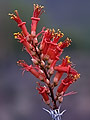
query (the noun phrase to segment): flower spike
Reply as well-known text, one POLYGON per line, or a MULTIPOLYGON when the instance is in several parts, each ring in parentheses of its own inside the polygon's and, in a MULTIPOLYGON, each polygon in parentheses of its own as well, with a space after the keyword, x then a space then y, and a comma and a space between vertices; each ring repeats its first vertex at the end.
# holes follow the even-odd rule
POLYGON ((34 8, 32 17, 31 18, 31 30, 29 35, 29 32, 27 30, 26 25, 25 27, 26 22, 23 22, 19 16, 18 12, 17 10, 13 11, 16 13, 14 14, 9 14, 10 17, 17 22, 18 26, 19 27, 20 27, 22 31, 20 32, 14 33, 14 37, 19 40, 19 43, 21 43, 26 51, 30 56, 30 58, 32 61, 32 65, 28 65, 24 60, 19 60, 17 63, 18 65, 22 67, 23 73, 26 71, 31 73, 42 82, 43 82, 43 85, 42 85, 38 82, 37 81, 38 87, 36 88, 41 95, 45 104, 47 104, 50 109, 51 110, 48 110, 44 108, 42 109, 44 110, 50 114, 53 120, 61 120, 61 118, 63 114, 66 110, 65 110, 61 112, 60 111, 61 106, 60 106, 63 101, 64 96, 75 94, 76 92, 71 91, 73 92, 66 93, 67 90, 69 86, 73 83, 79 78, 80 78, 80 75, 75 68, 74 68, 69 56, 67 56, 60 61, 62 59, 60 58, 65 48, 72 44, 71 43, 72 41, 68 37, 63 41, 58 41, 65 35, 58 29, 55 33, 55 28, 51 29, 43 27, 41 31, 38 34, 37 31, 37 25, 40 20, 40 16, 44 12, 43 8, 45 7, 37 4, 34 4, 34 8), (62 79, 64 73, 65 75, 66 73, 66 77, 62 79), (56 92, 55 94, 54 89, 54 88, 57 87, 56 92), (58 60, 59 66, 57 63, 58 60), (53 78, 53 81, 50 80, 53 78), (38 40, 41 39, 41 41, 38 40))

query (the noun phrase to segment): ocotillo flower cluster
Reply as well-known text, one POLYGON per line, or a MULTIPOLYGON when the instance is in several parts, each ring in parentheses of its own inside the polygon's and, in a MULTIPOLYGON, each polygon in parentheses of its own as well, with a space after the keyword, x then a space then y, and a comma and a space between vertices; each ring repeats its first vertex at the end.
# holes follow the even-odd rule
MULTIPOLYGON (((19 16, 18 12, 19 11, 15 10, 15 14, 9 14, 11 17, 11 19, 15 20, 22 31, 21 33, 14 33, 15 39, 18 39, 21 44, 23 44, 23 45, 25 49, 29 54, 32 58, 32 65, 28 65, 24 60, 19 60, 17 63, 22 67, 23 71, 26 71, 31 73, 42 82, 44 83, 44 87, 40 82, 37 82, 38 86, 37 89, 42 96, 44 102, 53 110, 58 109, 59 105, 58 103, 61 103, 63 100, 63 96, 67 95, 65 93, 68 87, 77 80, 80 76, 77 71, 73 68, 72 62, 70 61, 70 57, 68 56, 62 59, 62 63, 60 65, 56 65, 56 62, 60 60, 61 59, 60 57, 62 53, 64 48, 70 46, 72 41, 68 37, 63 41, 58 41, 65 35, 58 29, 56 33, 54 29, 46 29, 44 26, 41 31, 41 32, 37 34, 36 31, 38 22, 40 21, 40 15, 44 12, 43 8, 45 7, 37 4, 35 5, 34 3, 34 8, 33 15, 31 18, 32 23, 31 24, 31 33, 29 33, 25 25, 26 23, 27 22, 23 22, 19 16), (65 72, 67 76, 67 77, 62 80, 60 80, 65 72), (54 88, 57 87, 57 90, 55 94, 54 93, 54 88), (41 42, 39 42, 38 37, 41 36, 41 42), (51 76, 54 75, 54 77, 51 76)), ((70 93, 73 94, 73 92, 70 93)))

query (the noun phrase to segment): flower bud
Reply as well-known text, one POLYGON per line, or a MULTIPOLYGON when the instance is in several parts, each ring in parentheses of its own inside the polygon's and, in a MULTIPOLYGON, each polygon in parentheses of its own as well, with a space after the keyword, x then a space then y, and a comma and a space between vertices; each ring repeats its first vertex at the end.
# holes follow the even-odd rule
POLYGON ((36 52, 32 51, 31 50, 31 55, 34 56, 36 55, 36 52))
POLYGON ((41 81, 44 81, 44 79, 42 75, 40 75, 39 78, 41 81))
POLYGON ((45 82, 47 83, 45 84, 48 84, 49 86, 50 82, 47 78, 45 82))
POLYGON ((47 56, 46 54, 44 57, 44 60, 48 60, 49 58, 48 54, 47 56))
POLYGON ((41 52, 43 49, 42 43, 39 48, 41 52))
POLYGON ((52 66, 49 70, 49 74, 52 75, 53 75, 54 71, 53 67, 52 66))
POLYGON ((43 61, 44 56, 42 53, 40 56, 43 61))
POLYGON ((40 53, 40 51, 37 46, 36 49, 38 53, 39 55, 40 53))
POLYGON ((31 59, 34 64, 36 65, 40 64, 38 62, 38 60, 31 58, 33 59, 31 59))
POLYGON ((33 47, 30 43, 30 48, 32 51, 33 47))
POLYGON ((58 100, 60 103, 63 102, 63 96, 59 96, 61 97, 58 97, 58 100))
POLYGON ((58 84, 58 78, 54 77, 53 83, 54 81, 54 86, 57 86, 58 84))
POLYGON ((49 69, 50 69, 50 65, 46 65, 46 68, 49 69))
POLYGON ((34 38, 33 41, 34 44, 37 44, 38 42, 37 38, 34 38))
POLYGON ((48 62, 49 66, 51 64, 53 60, 49 59, 48 62))
POLYGON ((41 66, 44 67, 45 65, 45 63, 42 59, 41 64, 41 66))
POLYGON ((43 70, 40 69, 39 71, 42 75, 44 73, 43 70))

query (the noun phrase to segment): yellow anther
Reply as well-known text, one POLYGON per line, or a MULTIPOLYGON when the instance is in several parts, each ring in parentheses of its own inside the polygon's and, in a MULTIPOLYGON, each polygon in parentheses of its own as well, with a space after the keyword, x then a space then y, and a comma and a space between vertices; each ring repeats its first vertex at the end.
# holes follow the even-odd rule
POLYGON ((50 29, 49 31, 51 32, 53 30, 50 29))
POLYGON ((60 42, 59 41, 58 46, 61 46, 62 42, 60 42))
POLYGON ((52 32, 56 33, 55 32, 55 29, 53 27, 52 32))
POLYGON ((55 33, 55 35, 58 35, 58 33, 55 33))
POLYGON ((12 17, 9 18, 12 19, 17 18, 17 16, 13 14, 9 13, 8 15, 12 17))
POLYGON ((56 30, 59 31, 60 31, 60 29, 56 30))
POLYGON ((80 78, 80 74, 77 74, 77 78, 80 78))
POLYGON ((61 31, 58 31, 59 34, 61 34, 61 31))
POLYGON ((10 19, 15 19, 12 17, 10 17, 10 19))
POLYGON ((41 8, 44 8, 44 6, 41 6, 41 8))
POLYGON ((13 34, 15 35, 20 35, 20 33, 18 32, 16 33, 13 34))
POLYGON ((14 35, 17 35, 17 33, 14 33, 14 35))
POLYGON ((37 4, 33 4, 36 10, 37 9, 41 9, 39 8, 43 9, 45 7, 37 4))
POLYGON ((70 59, 70 57, 68 56, 65 57, 70 59))
POLYGON ((61 32, 62 36, 64 36, 63 32, 62 34, 61 32))
POLYGON ((70 41, 71 42, 72 42, 71 38, 70 41))
POLYGON ((10 13, 7 15, 11 16, 14 15, 10 13))
POLYGON ((15 40, 17 37, 17 35, 14 35, 15 40))
POLYGON ((19 10, 14 10, 15 13, 19 12, 17 11, 19 10))
POLYGON ((19 61, 17 61, 17 64, 19 64, 19 61))
POLYGON ((58 38, 59 37, 62 35, 58 34, 58 38))
POLYGON ((72 57, 66 56, 67 62, 70 63, 71 63, 70 58, 72 57))
POLYGON ((55 39, 55 36, 53 36, 53 39, 55 39))
POLYGON ((52 33, 52 37, 53 36, 56 34, 52 33))
POLYGON ((37 10, 39 7, 38 3, 36 6, 37 10))
POLYGON ((80 78, 80 74, 75 75, 72 77, 74 77, 73 80, 78 80, 76 79, 80 78))
POLYGON ((18 32, 19 33, 14 33, 14 35, 15 39, 19 37, 17 36, 22 34, 18 32))

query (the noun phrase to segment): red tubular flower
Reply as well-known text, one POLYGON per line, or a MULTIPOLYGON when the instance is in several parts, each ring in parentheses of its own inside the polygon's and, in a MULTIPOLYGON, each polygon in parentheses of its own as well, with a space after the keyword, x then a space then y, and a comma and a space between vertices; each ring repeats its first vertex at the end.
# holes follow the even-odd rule
POLYGON ((19 39, 20 41, 19 42, 23 44, 25 47, 27 52, 31 55, 30 45, 27 41, 27 40, 22 34, 18 32, 19 33, 14 33, 15 39, 19 39))
POLYGON ((59 56, 61 55, 62 51, 62 49, 60 49, 57 43, 60 38, 64 36, 63 35, 65 34, 61 33, 62 32, 58 30, 56 34, 54 28, 53 30, 49 29, 51 30, 47 29, 44 34, 43 40, 42 41, 40 47, 44 56, 47 57, 48 55, 49 59, 53 60, 52 61, 52 63, 51 67, 53 67, 56 63, 58 59, 59 61, 59 56))
POLYGON ((65 67, 61 66, 57 67, 57 65, 54 69, 60 72, 69 72, 70 68, 71 67, 65 67))
POLYGON ((39 85, 41 87, 36 89, 40 92, 38 93, 41 94, 45 103, 48 104, 50 104, 50 102, 46 89, 45 85, 44 87, 43 87, 39 85))
POLYGON ((75 77, 76 75, 77 77, 78 73, 75 69, 71 68, 71 64, 72 65, 70 61, 70 57, 66 56, 65 60, 64 58, 61 65, 53 67, 55 68, 53 69, 59 72, 56 72, 56 74, 53 80, 55 85, 57 85, 59 81, 63 74, 63 73, 67 73, 69 76, 70 74, 75 77))
POLYGON ((49 46, 48 51, 47 49, 46 55, 51 56, 49 57, 51 60, 55 59, 56 55, 56 51, 57 45, 53 43, 52 42, 49 46))
POLYGON ((11 17, 11 19, 15 20, 17 23, 19 28, 20 27, 22 29, 24 36, 28 36, 29 34, 25 25, 26 23, 27 22, 22 22, 22 20, 20 18, 17 10, 15 10, 16 15, 12 14, 9 13, 9 14, 11 17))
POLYGON ((22 34, 18 32, 19 33, 14 33, 15 39, 19 39, 19 42, 23 44, 27 52, 34 58, 36 57, 32 55, 31 48, 32 48, 34 47, 30 44, 29 43, 26 38, 27 37, 22 36, 24 35, 22 34))
POLYGON ((69 79, 67 79, 66 80, 65 79, 63 80, 63 84, 67 84, 67 85, 64 86, 64 88, 63 88, 63 93, 65 93, 67 89, 70 85, 71 84, 76 81, 77 79, 80 78, 80 74, 76 73, 76 75, 71 75, 69 78, 69 79), (68 83, 68 84, 67 83, 68 83))
MULTIPOLYGON (((32 73, 34 76, 42 81, 44 81, 47 85, 47 79, 46 81, 45 75, 35 70, 35 69, 31 64, 30 66, 26 64, 27 63, 23 60, 21 60, 17 61, 18 64, 23 67, 24 72, 25 70, 32 73)), ((38 69, 39 71, 39 68, 38 69)))
POLYGON ((50 66, 50 67, 54 67, 56 63, 59 59, 59 58, 63 51, 62 49, 58 48, 58 47, 57 45, 56 51, 54 53, 55 56, 50 66))
POLYGON ((74 75, 78 74, 76 70, 73 68, 71 68, 71 64, 72 65, 69 59, 71 58, 67 56, 66 56, 65 60, 64 58, 61 65, 57 66, 56 66, 53 68, 59 72, 64 72, 68 74, 73 74, 74 75))
POLYGON ((67 88, 68 88, 71 83, 73 83, 72 80, 74 80, 68 77, 65 78, 65 79, 61 81, 61 83, 58 88, 57 91, 57 95, 62 92, 64 93, 67 88))
POLYGON ((38 73, 32 66, 31 64, 29 67, 29 64, 28 66, 24 60, 20 60, 16 62, 18 63, 18 64, 23 67, 23 69, 27 71, 32 73, 35 77, 39 78, 40 75, 38 73))
POLYGON ((41 10, 45 7, 44 6, 40 6, 37 4, 36 6, 34 3, 34 8, 33 17, 31 17, 32 22, 31 27, 31 35, 34 36, 36 35, 36 30, 38 22, 39 20, 40 22, 40 17, 39 19, 40 15, 45 11, 41 10))
POLYGON ((30 66, 26 64, 24 60, 19 60, 17 63, 21 66, 22 66, 24 71, 27 70, 25 71, 31 72, 34 76, 42 81, 46 81, 46 80, 45 76, 37 71, 36 71, 34 67, 33 68, 31 64, 30 66))
POLYGON ((57 90, 57 94, 56 92, 57 96, 61 93, 63 93, 61 92, 65 93, 67 89, 70 85, 71 84, 77 80, 79 77, 80 79, 80 74, 76 74, 76 75, 69 74, 64 80, 63 79, 57 90))
POLYGON ((64 34, 60 32, 62 31, 59 31, 59 28, 56 34, 54 28, 51 32, 51 36, 48 38, 50 38, 50 44, 46 53, 46 54, 50 56, 50 59, 55 60, 58 54, 59 57, 59 53, 61 52, 61 49, 59 48, 57 43, 60 38, 63 37, 64 34), (52 37, 53 39, 53 41, 51 41, 52 37))
MULTIPOLYGON (((69 75, 71 67, 70 57, 66 56, 65 60, 64 57, 61 64, 61 65, 53 67, 55 68, 53 69, 57 71, 55 76, 53 80, 55 85, 57 85, 59 81, 63 74, 64 73, 68 73, 69 75)), ((73 72, 73 71, 72 70, 72 72, 73 72)))
POLYGON ((57 90, 56 96, 57 95, 58 97, 61 93, 65 93, 63 91, 64 87, 68 85, 68 83, 64 83, 63 80, 62 81, 57 90))
POLYGON ((40 45, 40 50, 42 50, 42 54, 45 55, 48 49, 50 44, 51 44, 51 40, 53 37, 51 29, 50 30, 48 29, 44 32, 43 37, 43 38, 40 45))

